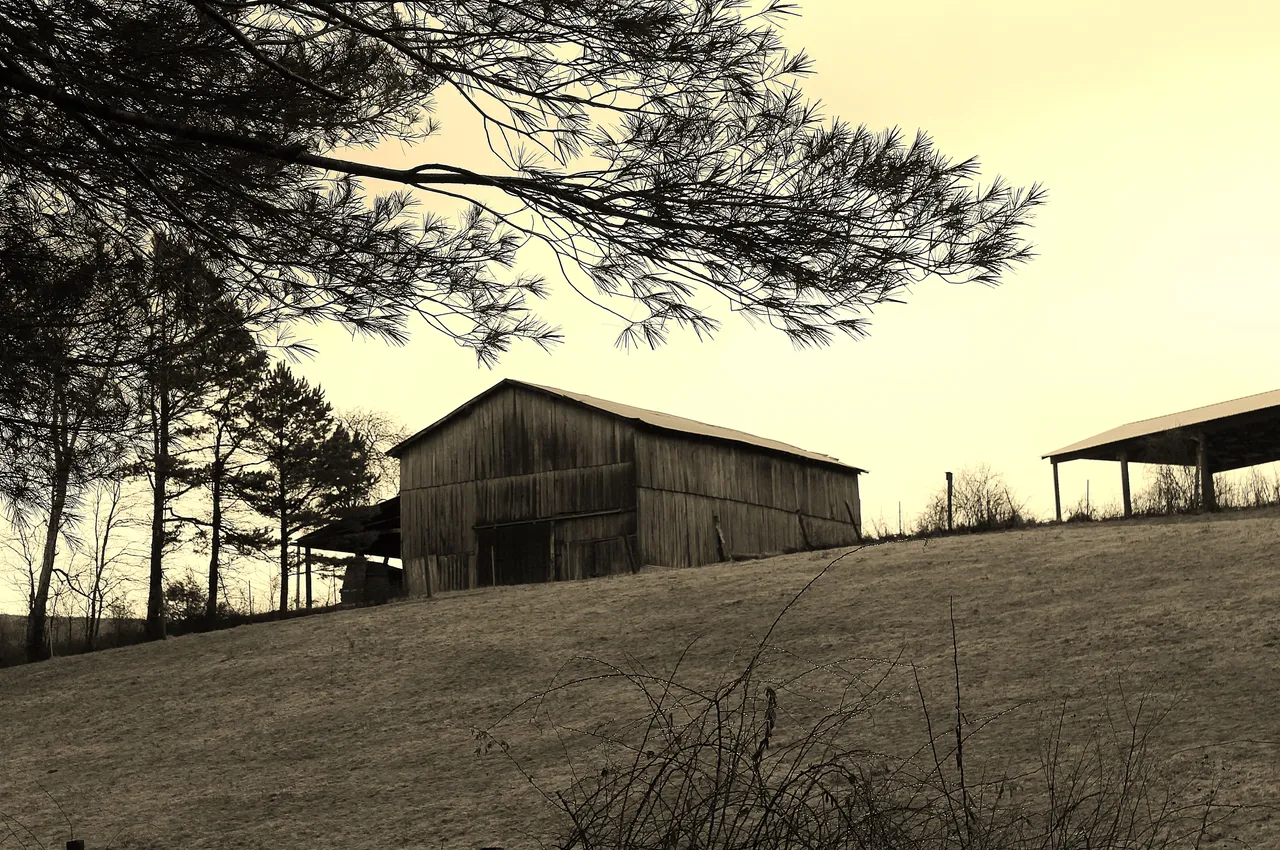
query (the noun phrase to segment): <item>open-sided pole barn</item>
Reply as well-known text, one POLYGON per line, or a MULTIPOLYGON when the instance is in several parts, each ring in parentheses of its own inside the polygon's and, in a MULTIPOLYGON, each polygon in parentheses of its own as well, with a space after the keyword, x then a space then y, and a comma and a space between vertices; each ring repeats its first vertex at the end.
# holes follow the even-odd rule
POLYGON ((401 463, 401 555, 407 591, 415 595, 496 585, 583 578, 634 571, 642 565, 693 566, 745 555, 832 547, 854 543, 861 535, 859 477, 864 471, 823 455, 740 432, 548 387, 505 379, 389 451, 401 463))
POLYGON ((1280 460, 1280 389, 1177 413, 1123 425, 1042 456, 1052 462, 1056 518, 1062 520, 1058 472, 1058 463, 1079 459, 1116 461, 1120 463, 1124 516, 1133 515, 1128 467, 1130 463, 1142 463, 1196 466, 1202 509, 1216 510, 1213 474, 1280 460))

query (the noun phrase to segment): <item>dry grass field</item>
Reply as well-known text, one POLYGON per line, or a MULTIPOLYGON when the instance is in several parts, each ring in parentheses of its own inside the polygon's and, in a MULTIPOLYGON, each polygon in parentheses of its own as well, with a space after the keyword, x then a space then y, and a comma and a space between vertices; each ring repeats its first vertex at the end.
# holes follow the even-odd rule
MULTIPOLYGON (((0 808, 16 835, 0 830, 0 847, 53 846, 74 830, 91 848, 351 848, 527 846, 556 823, 548 807, 509 759, 551 786, 566 781, 565 755, 555 735, 529 722, 528 707, 495 727, 510 753, 478 755, 472 729, 492 727, 515 704, 561 677, 593 669, 579 655, 667 670, 693 641, 679 675, 705 683, 732 669, 787 601, 837 553, 806 553, 758 561, 564 584, 501 588, 255 626, 0 670, 0 808)), ((1270 510, 1166 521, 1140 520, 884 544, 857 551, 837 564, 781 619, 772 642, 794 655, 771 653, 767 673, 778 676, 805 662, 857 657, 883 699, 864 727, 869 745, 909 753, 927 739, 908 663, 916 664, 930 706, 943 718, 954 698, 949 600, 953 599, 966 716, 971 720, 1014 707, 973 738, 972 767, 1014 773, 1036 767, 1042 717, 1066 703, 1067 736, 1086 736, 1099 722, 1103 697, 1146 694, 1158 704, 1174 703, 1159 739, 1183 776, 1218 784, 1223 802, 1252 805, 1280 803, 1280 513, 1270 510)), ((630 691, 604 679, 569 691, 554 704, 555 721, 574 726, 617 718, 637 709, 630 691)), ((1257 807, 1210 845, 1280 847, 1280 816, 1257 807)), ((780 696, 779 736, 801 732, 807 703, 787 690, 780 696)))

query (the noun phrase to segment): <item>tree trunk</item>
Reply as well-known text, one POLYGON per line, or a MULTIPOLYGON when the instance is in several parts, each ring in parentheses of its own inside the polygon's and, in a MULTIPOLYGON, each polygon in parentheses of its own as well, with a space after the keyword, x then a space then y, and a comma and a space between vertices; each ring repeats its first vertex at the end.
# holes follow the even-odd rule
POLYGON ((281 538, 280 545, 279 562, 281 573, 279 608, 281 615, 288 612, 288 582, 289 578, 288 551, 288 541, 287 518, 285 508, 280 506, 280 534, 281 538))
POLYGON ((144 635, 146 640, 161 640, 165 638, 165 626, 163 604, 164 589, 163 581, 164 512, 166 500, 169 459, 169 395, 165 387, 159 393, 159 406, 155 445, 153 498, 153 513, 151 531, 149 592, 144 635))
POLYGON ((212 503, 210 549, 207 596, 205 616, 207 623, 211 628, 215 623, 217 616, 217 597, 219 586, 219 560, 222 528, 221 495, 223 468, 223 460, 216 455, 220 448, 215 445, 215 459, 212 465, 211 476, 211 495, 212 503))
POLYGON ((32 662, 44 659, 48 654, 48 645, 46 631, 46 618, 50 588, 57 547, 57 541, 64 512, 70 472, 70 460, 67 455, 58 456, 55 469, 55 478, 51 495, 50 510, 38 581, 27 618, 26 651, 27 660, 32 662))

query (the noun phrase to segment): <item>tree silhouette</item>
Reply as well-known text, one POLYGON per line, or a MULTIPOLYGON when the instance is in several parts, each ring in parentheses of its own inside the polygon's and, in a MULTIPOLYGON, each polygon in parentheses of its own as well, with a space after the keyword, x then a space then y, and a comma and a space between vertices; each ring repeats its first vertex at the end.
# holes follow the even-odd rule
POLYGON ((120 361, 132 338, 124 306, 126 285, 136 270, 100 242, 50 244, 38 230, 8 222, 0 228, 0 314, 38 316, 40 321, 15 323, 8 334, 0 335, 0 445, 4 469, 1 492, 13 523, 44 522, 44 539, 29 601, 26 641, 27 660, 43 658, 47 650, 46 618, 59 541, 87 484, 118 472, 133 415, 133 403, 120 370, 110 365, 120 361))
POLYGON ((927 276, 990 283, 1030 253, 1021 233, 1043 193, 979 180, 976 161, 946 158, 922 134, 912 140, 823 117, 797 86, 811 68, 805 55, 786 51, 775 23, 791 9, 777 0, 755 11, 738 0, 605 0, 357 2, 242 0, 0 0, 0 184, 19 187, 43 211, 84 210, 129 236, 158 231, 180 233, 272 317, 336 318, 358 329, 402 340, 406 317, 419 316, 490 362, 517 339, 553 342, 559 334, 534 314, 525 297, 546 292, 541 278, 511 272, 520 247, 532 240, 550 247, 570 284, 624 321, 619 343, 658 345, 674 326, 709 334, 719 321, 694 302, 697 291, 716 294, 733 310, 769 323, 803 345, 866 332, 867 311, 927 276), (442 96, 460 103, 458 117, 484 129, 495 164, 484 170, 431 157, 443 126, 432 111, 442 96), (420 145, 428 160, 409 167, 381 166, 361 151, 388 140, 420 145), (468 204, 456 221, 414 212, 422 197, 468 204))
MULTIPOLYGON (((178 539, 179 526, 191 520, 174 512, 173 505, 204 482, 206 469, 198 461, 206 448, 203 437, 219 423, 210 420, 210 408, 229 385, 243 379, 238 373, 257 353, 257 345, 246 327, 247 317, 225 292, 224 283, 192 248, 162 236, 155 236, 146 271, 132 293, 132 318, 137 331, 136 347, 140 350, 137 391, 144 417, 145 444, 140 447, 139 471, 146 475, 152 494, 149 585, 145 633, 149 640, 164 638, 164 554, 178 539)), ((263 361, 260 356, 255 361, 260 370, 263 361)))
POLYGON ((376 483, 367 445, 336 421, 321 389, 294 375, 284 363, 276 364, 246 406, 246 421, 253 423, 244 440, 245 447, 258 459, 260 468, 237 475, 237 486, 257 512, 274 520, 278 533, 280 577, 280 612, 288 610, 289 542, 298 531, 324 523, 335 509, 363 503, 376 483))

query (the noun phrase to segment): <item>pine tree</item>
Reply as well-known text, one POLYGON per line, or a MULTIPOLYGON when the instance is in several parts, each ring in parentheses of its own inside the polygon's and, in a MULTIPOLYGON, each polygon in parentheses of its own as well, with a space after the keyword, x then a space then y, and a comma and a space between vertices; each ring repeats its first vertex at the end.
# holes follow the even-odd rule
POLYGON ((200 437, 208 431, 206 411, 221 386, 234 379, 231 372, 243 365, 244 358, 253 356, 256 346, 246 327, 246 316, 225 293, 223 283, 198 254, 185 245, 160 236, 153 239, 148 275, 134 293, 133 307, 137 317, 142 354, 137 393, 143 402, 145 429, 149 438, 141 449, 137 470, 148 477, 152 498, 148 602, 146 612, 146 636, 151 640, 164 638, 164 555, 178 539, 185 518, 174 513, 173 505, 201 484, 203 474, 196 460, 203 448, 200 437))
POLYGON ((239 478, 252 462, 243 446, 252 425, 246 418, 246 408, 265 376, 266 356, 246 333, 224 337, 225 351, 220 354, 224 365, 205 412, 206 462, 200 471, 200 477, 208 491, 210 510, 207 526, 209 538, 209 556, 205 618, 211 625, 218 616, 218 591, 221 584, 224 548, 239 552, 262 550, 268 543, 267 529, 234 521, 231 508, 244 501, 238 485, 239 478))
POLYGON ((297 532, 324 523, 337 508, 357 504, 368 496, 374 482, 367 445, 336 421, 321 389, 294 375, 285 363, 277 363, 246 407, 246 419, 253 424, 243 444, 260 462, 260 468, 237 478, 248 502, 261 514, 272 519, 278 532, 280 579, 280 612, 288 610, 289 542, 297 532))
POLYGON ((170 3, 139 0, 0 0, 0 184, 11 183, 44 204, 80 208, 117 226, 180 233, 229 266, 242 290, 293 315, 338 319, 351 327, 403 339, 407 318, 418 317, 490 360, 519 339, 550 342, 560 335, 532 313, 526 299, 547 289, 537 276, 508 273, 527 240, 549 248, 583 296, 625 317, 621 341, 656 344, 677 327, 704 335, 718 325, 706 297, 774 326, 802 345, 865 332, 871 308, 906 296, 911 285, 927 277, 991 283, 1031 253, 1022 234, 1043 194, 980 178, 976 160, 947 158, 927 139, 826 117, 799 89, 812 63, 786 47, 776 25, 793 10, 786 0, 610 0, 334 2, 170 3), (459 122, 485 134, 493 157, 441 161, 437 136, 459 122), (420 163, 390 168, 366 152, 396 139, 407 149, 425 139, 433 143, 420 163), (415 203, 472 201, 453 221, 417 213, 415 203), (442 123, 431 113, 442 92, 459 95, 458 108, 442 123))

